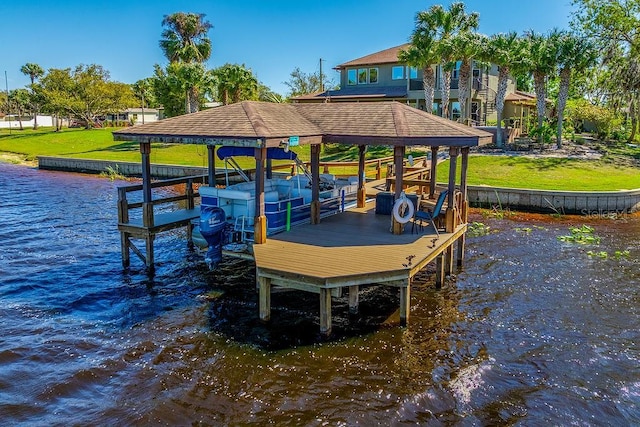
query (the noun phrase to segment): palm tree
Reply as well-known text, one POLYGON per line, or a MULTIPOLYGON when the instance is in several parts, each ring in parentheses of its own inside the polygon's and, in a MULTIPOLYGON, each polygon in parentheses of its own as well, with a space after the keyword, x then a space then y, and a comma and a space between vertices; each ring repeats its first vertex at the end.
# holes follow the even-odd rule
POLYGON ((503 147, 504 144, 502 130, 502 116, 504 108, 509 76, 512 70, 517 69, 520 65, 520 60, 523 54, 522 52, 523 42, 514 31, 506 34, 503 33, 494 35, 489 38, 484 55, 485 59, 497 65, 499 69, 497 90, 496 94, 497 128, 497 137, 496 142, 498 147, 503 147))
POLYGON ((441 5, 434 5, 428 11, 430 22, 436 33, 436 37, 438 41, 438 52, 440 56, 442 92, 443 116, 448 118, 451 80, 452 71, 455 64, 455 54, 449 41, 450 37, 477 29, 479 24, 479 14, 475 12, 470 14, 466 14, 464 2, 453 2, 446 11, 441 5))
POLYGON ((400 51, 398 56, 399 61, 413 67, 421 68, 423 72, 423 87, 425 99, 425 111, 429 113, 433 113, 433 106, 435 86, 435 69, 430 65, 437 61, 438 56, 436 52, 436 43, 434 39, 426 34, 422 34, 423 39, 418 39, 415 34, 412 38, 412 43, 407 50, 400 51))
POLYGON ((34 117, 34 123, 33 128, 35 131, 38 127, 37 121, 38 107, 36 100, 34 86, 36 79, 37 79, 44 75, 44 69, 37 64, 33 63, 27 63, 21 67, 20 71, 24 74, 29 76, 31 81, 32 106, 33 113, 34 117))
POLYGON ((597 60, 597 53, 594 45, 587 39, 571 33, 562 33, 558 39, 558 59, 560 83, 557 106, 558 123, 557 124, 557 148, 562 148, 562 133, 564 112, 569 95, 569 90, 571 78, 573 73, 580 73, 595 65, 597 60))
POLYGON ((182 63, 187 66, 177 68, 175 75, 183 76, 191 85, 186 91, 185 112, 190 113, 198 111, 200 102, 198 89, 204 82, 197 81, 197 76, 204 75, 199 68, 190 66, 192 64, 201 64, 210 58, 212 49, 211 42, 206 34, 213 25, 204 19, 205 14, 185 13, 180 12, 164 16, 162 23, 165 28, 162 33, 162 38, 159 43, 162 50, 171 64, 182 63))
POLYGON ((209 59, 212 49, 211 41, 207 36, 208 31, 212 28, 212 24, 204 19, 206 15, 200 14, 179 12, 169 15, 165 15, 162 24, 165 28, 162 33, 162 38, 159 43, 165 55, 170 62, 185 62, 189 63, 194 62, 202 63, 209 59))
POLYGON ((487 37, 481 34, 473 32, 464 32, 452 37, 451 42, 457 58, 461 61, 459 76, 458 97, 460 105, 461 117, 462 121, 466 122, 468 118, 467 102, 471 94, 471 80, 472 66, 474 58, 480 59, 485 46, 487 43, 487 37))
MULTIPOLYGON (((530 31, 525 33, 526 46, 524 52, 527 54, 523 58, 528 69, 533 74, 538 118, 538 129, 542 130, 544 122, 546 107, 546 81, 548 76, 556 70, 558 59, 558 42, 561 32, 556 29, 546 36, 530 31)), ((539 142, 543 142, 543 136, 541 131, 539 134, 539 142)))
POLYGON ((218 95, 219 98, 224 105, 235 103, 245 100, 254 100, 258 99, 258 81, 251 71, 243 65, 231 64, 226 64, 214 70, 218 95))

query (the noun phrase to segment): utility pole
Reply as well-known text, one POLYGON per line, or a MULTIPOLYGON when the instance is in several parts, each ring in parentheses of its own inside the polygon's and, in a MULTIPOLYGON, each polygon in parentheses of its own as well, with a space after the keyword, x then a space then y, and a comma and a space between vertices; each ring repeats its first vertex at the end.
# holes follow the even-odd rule
POLYGON ((323 76, 322 65, 323 60, 321 57, 319 61, 320 69, 319 75, 320 83, 320 91, 321 93, 324 92, 323 76))

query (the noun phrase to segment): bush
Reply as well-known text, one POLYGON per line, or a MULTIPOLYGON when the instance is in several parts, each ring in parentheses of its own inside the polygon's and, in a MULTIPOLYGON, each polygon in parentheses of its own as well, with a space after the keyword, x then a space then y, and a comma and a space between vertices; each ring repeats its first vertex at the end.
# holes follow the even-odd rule
POLYGON ((570 124, 576 132, 593 131, 602 140, 611 139, 622 140, 628 136, 628 131, 624 128, 622 116, 610 109, 594 105, 583 98, 578 100, 569 100, 565 112, 566 123, 570 124))

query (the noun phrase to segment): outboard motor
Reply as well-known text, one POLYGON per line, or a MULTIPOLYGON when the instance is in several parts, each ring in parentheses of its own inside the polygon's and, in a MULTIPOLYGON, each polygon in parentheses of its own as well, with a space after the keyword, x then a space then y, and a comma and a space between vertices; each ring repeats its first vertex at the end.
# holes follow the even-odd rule
POLYGON ((213 206, 205 206, 201 205, 200 224, 200 233, 207 242, 208 246, 208 250, 205 257, 205 260, 211 269, 214 269, 218 263, 222 260, 222 247, 225 240, 226 214, 222 208, 213 206))

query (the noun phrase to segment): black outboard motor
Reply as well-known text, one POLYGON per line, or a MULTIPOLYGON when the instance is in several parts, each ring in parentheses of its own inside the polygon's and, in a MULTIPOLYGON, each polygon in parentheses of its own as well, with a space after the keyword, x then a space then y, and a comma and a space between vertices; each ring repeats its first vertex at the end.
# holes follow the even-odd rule
POLYGON ((222 247, 225 240, 226 215, 223 209, 218 207, 201 205, 200 226, 200 233, 208 243, 208 250, 206 254, 205 260, 211 269, 215 269, 216 265, 222 260, 222 247))

